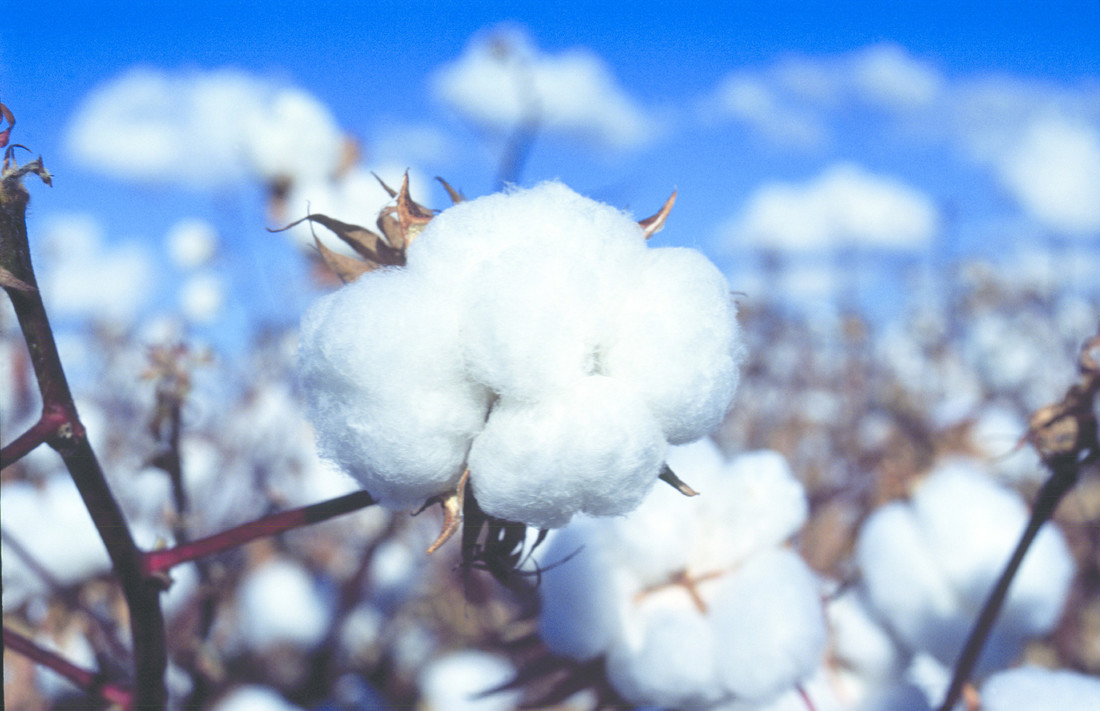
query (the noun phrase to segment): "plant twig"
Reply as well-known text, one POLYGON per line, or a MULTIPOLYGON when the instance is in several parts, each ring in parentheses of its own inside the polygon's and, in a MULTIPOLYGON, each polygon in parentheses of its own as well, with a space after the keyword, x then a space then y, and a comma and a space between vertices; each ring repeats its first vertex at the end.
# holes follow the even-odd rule
POLYGON ((5 647, 12 650, 53 671, 87 693, 109 703, 118 705, 124 709, 135 709, 133 694, 130 689, 107 681, 101 673, 79 667, 61 656, 38 645, 28 638, 4 626, 3 631, 3 643, 5 647))
POLYGON ((1027 525, 1011 557, 985 602, 955 666, 951 683, 939 711, 950 711, 959 699, 977 663, 985 643, 992 630, 1012 583, 1025 556, 1043 524, 1049 521, 1063 497, 1076 483, 1078 472, 1076 462, 1068 462, 1065 468, 1055 471, 1047 480, 1041 489, 1027 525))
POLYGON ((39 446, 47 442, 53 437, 59 434, 62 427, 68 423, 68 418, 65 412, 55 407, 46 407, 39 420, 25 432, 0 450, 0 468, 4 468, 18 461, 39 446))
POLYGON ((78 416, 32 267, 25 218, 29 195, 22 182, 22 177, 33 172, 49 185, 52 179, 39 158, 20 167, 15 164, 9 147, 0 174, 0 268, 22 285, 4 284, 26 343, 43 402, 43 418, 60 417, 61 423, 47 441, 61 456, 70 473, 105 547, 123 591, 129 613, 134 656, 134 705, 144 711, 156 711, 165 707, 166 697, 164 681, 167 657, 164 623, 159 598, 161 582, 143 574, 141 552, 134 540, 126 520, 106 481, 104 474, 78 416))
POLYGON ((1051 474, 1040 491, 1027 526, 1010 559, 986 601, 955 666, 952 680, 939 711, 950 711, 962 694, 1004 602, 1011 584, 1026 554, 1043 524, 1051 519, 1059 503, 1076 483, 1082 465, 1100 459, 1100 432, 1093 404, 1100 391, 1100 333, 1082 345, 1078 363, 1080 378, 1068 390, 1060 402, 1041 408, 1032 415, 1025 440, 1034 446, 1051 474))
POLYGON ((257 539, 270 536, 304 526, 319 522, 372 505, 377 502, 367 491, 357 491, 330 500, 270 515, 219 533, 170 548, 143 553, 142 569, 146 575, 154 575, 163 573, 178 565, 233 548, 257 539))

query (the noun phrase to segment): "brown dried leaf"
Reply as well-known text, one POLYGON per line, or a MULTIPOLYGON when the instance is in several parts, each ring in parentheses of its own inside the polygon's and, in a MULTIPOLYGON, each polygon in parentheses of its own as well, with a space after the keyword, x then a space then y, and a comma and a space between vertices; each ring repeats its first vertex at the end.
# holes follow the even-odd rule
POLYGON ((645 236, 647 240, 662 229, 675 203, 678 191, 674 190, 670 197, 658 212, 650 217, 637 221, 642 228, 645 236))
POLYGON ((372 174, 376 179, 382 187, 388 194, 392 198, 397 196, 397 192, 394 190, 383 181, 382 178, 372 171, 371 175, 372 174))
POLYGON ((0 115, 8 124, 7 128, 0 133, 0 148, 6 147, 9 141, 11 131, 16 122, 13 114, 7 106, 0 102, 0 115))
POLYGON ((447 181, 436 175, 436 180, 444 187, 453 203, 451 204, 457 204, 465 201, 465 197, 458 191, 453 188, 447 181))
POLYGON ((682 494, 689 497, 697 496, 699 493, 679 478, 667 464, 664 464, 659 478, 670 485, 682 494))
POLYGON ((391 206, 382 209, 376 222, 376 225, 382 233, 387 242, 395 249, 403 249, 406 245, 404 231, 395 215, 398 208, 391 206))
POLYGON ((458 482, 454 491, 439 499, 444 513, 444 519, 441 533, 425 552, 432 554, 451 538, 462 527, 465 491, 469 476, 469 469, 466 469, 458 482))
POLYGON ((364 258, 377 264, 391 266, 404 264, 404 255, 402 251, 393 248, 379 235, 364 227, 343 222, 319 213, 315 213, 302 218, 280 229, 269 231, 280 232, 289 229, 305 221, 315 222, 327 228, 364 258))
POLYGON ((326 247, 315 235, 314 239, 323 260, 328 267, 345 283, 353 282, 363 274, 378 268, 377 263, 358 260, 343 254, 338 253, 326 247))

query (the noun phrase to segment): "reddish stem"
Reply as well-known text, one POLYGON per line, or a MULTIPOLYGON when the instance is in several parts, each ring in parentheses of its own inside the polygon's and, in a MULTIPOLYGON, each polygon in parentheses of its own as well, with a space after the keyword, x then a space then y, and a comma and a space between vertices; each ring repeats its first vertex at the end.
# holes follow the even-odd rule
POLYGON ((25 432, 0 450, 0 468, 4 468, 16 462, 42 444, 47 442, 59 433, 61 426, 71 423, 64 409, 54 406, 46 406, 39 420, 25 432))
POLYGON ((143 575, 141 552, 134 541, 127 522, 108 484, 78 416, 32 267, 25 217, 29 194, 21 182, 24 175, 33 172, 49 184, 50 177, 38 160, 17 169, 6 164, 0 170, 0 268, 7 274, 5 286, 24 337, 42 398, 44 414, 61 412, 65 420, 46 441, 60 454, 69 471, 112 562, 113 570, 121 585, 129 613, 134 655, 134 705, 144 710, 155 711, 164 708, 166 700, 164 678, 167 662, 164 622, 159 599, 161 581, 143 575))
POLYGON ((275 514, 199 539, 170 548, 144 552, 142 565, 143 573, 147 576, 168 571, 175 566, 239 546, 251 541, 322 521, 372 505, 377 502, 367 491, 358 491, 337 498, 275 514))
POLYGON ((4 646, 55 672, 82 690, 109 703, 118 705, 125 709, 133 709, 133 696, 130 689, 108 682, 101 673, 82 668, 53 652, 41 647, 23 635, 5 627, 3 631, 3 642, 4 646))

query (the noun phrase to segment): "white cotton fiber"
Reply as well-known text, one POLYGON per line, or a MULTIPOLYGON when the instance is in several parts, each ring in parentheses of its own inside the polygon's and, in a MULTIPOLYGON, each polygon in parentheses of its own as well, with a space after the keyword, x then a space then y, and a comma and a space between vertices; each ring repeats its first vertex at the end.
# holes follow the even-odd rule
POLYGON ((296 562, 275 559, 264 563, 246 576, 237 593, 241 632, 248 645, 256 649, 262 649, 276 644, 287 643, 306 648, 314 646, 323 640, 332 612, 332 603, 321 595, 310 573, 296 562))
POLYGON ((714 596, 710 617, 721 652, 718 656, 718 674, 728 689, 745 699, 762 701, 810 677, 820 664, 827 640, 827 634, 819 584, 809 567, 794 553, 786 549, 776 549, 756 555, 732 575, 722 580, 714 596))
MULTIPOLYGON (((979 608, 1010 556, 1026 525, 1028 510, 1019 495, 997 483, 981 471, 962 462, 941 469, 924 481, 914 494, 912 504, 925 538, 964 607, 971 610, 979 608)), ((1074 564, 1063 538, 1057 528, 1047 525, 1039 533, 1013 582, 1002 616, 1007 622, 1024 634, 1042 634, 1052 628, 1057 621, 1074 574, 1074 564)))
MULTIPOLYGON (((732 461, 707 485, 713 487, 700 496, 696 510, 701 531, 693 545, 692 567, 702 572, 706 568, 733 566, 754 553, 780 545, 796 534, 807 518, 808 505, 803 487, 794 476, 783 455, 769 449, 741 454, 732 461)), ((690 477, 690 473, 684 470, 683 477, 690 477)))
POLYGON ((532 399, 549 396, 583 375, 593 373, 600 326, 594 306, 597 274, 585 265, 573 265, 562 257, 552 260, 536 251, 515 247, 480 265, 471 275, 471 285, 468 289, 469 306, 463 332, 464 353, 471 376, 505 398, 532 399))
POLYGON ((551 398, 535 403, 500 401, 494 407, 483 432, 476 439, 469 454, 470 482, 484 512, 508 520, 522 521, 538 528, 563 526, 573 514, 615 515, 626 513, 637 506, 659 474, 666 446, 659 427, 634 393, 616 380, 601 375, 579 378, 551 398))
POLYGON ((738 382, 738 327, 728 285, 721 273, 698 251, 680 248, 650 249, 616 311, 611 333, 604 343, 603 370, 612 377, 624 379, 638 389, 673 445, 694 440, 713 430, 725 416, 738 382))
MULTIPOLYGON (((858 537, 856 553, 869 598, 875 608, 910 649, 928 651, 946 665, 954 662, 968 631, 1024 529, 1028 511, 1019 496, 968 465, 956 462, 934 472, 919 485, 911 502, 892 502, 870 515, 858 537)), ((1073 562, 1059 530, 1049 526, 1041 531, 1014 581, 983 659, 986 666, 1007 662, 1017 652, 1024 637, 1047 633, 1058 620, 1073 574, 1073 562)))
POLYGON ((509 711, 515 708, 518 701, 518 693, 514 691, 502 692, 482 696, 483 692, 508 682, 516 672, 509 662, 498 656, 474 650, 466 650, 448 654, 434 660, 422 670, 418 678, 422 699, 418 707, 422 711, 509 711))
POLYGON ((617 516, 637 506, 658 475, 667 443, 695 440, 717 426, 730 405, 736 384, 740 342, 728 286, 720 273, 700 253, 683 249, 648 249, 641 227, 625 213, 578 195, 558 182, 460 203, 434 217, 408 248, 406 267, 373 271, 316 304, 303 319, 299 366, 321 454, 355 477, 388 507, 412 507, 453 487, 467 464, 478 503, 491 515, 540 527, 563 526, 576 512, 617 516))
POLYGON ((717 676, 716 659, 724 653, 703 611, 697 608, 684 587, 671 586, 646 595, 631 615, 623 619, 624 629, 619 643, 611 648, 607 661, 608 678, 616 689, 628 700, 641 705, 654 705, 664 708, 695 708, 714 703, 726 693, 717 676))
POLYGON ((575 519, 571 525, 553 533, 538 557, 541 569, 539 591, 541 602, 539 629, 543 640, 553 652, 583 661, 593 658, 608 648, 618 631, 623 600, 618 589, 631 586, 620 584, 623 573, 616 568, 606 549, 592 543, 590 536, 597 525, 593 520, 575 519))
POLYGON ((393 508, 412 508, 455 483, 461 474, 469 442, 482 426, 488 404, 486 392, 462 376, 450 311, 427 294, 427 287, 396 268, 370 275, 318 301, 302 319, 300 371, 311 418, 316 429, 319 451, 361 482, 370 493, 393 508))
MULTIPOLYGON (((25 481, 6 482, 0 489, 0 516, 3 520, 5 532, 27 552, 35 563, 43 566, 60 584, 68 586, 110 570, 110 562, 103 544, 71 478, 66 475, 50 475, 37 486, 25 481)), ((3 599, 5 608, 12 609, 36 594, 47 592, 48 586, 29 564, 6 543, 3 547, 3 599)))
POLYGON ((243 685, 232 690, 217 701, 213 707, 213 711, 301 711, 300 707, 292 704, 271 688, 257 685, 243 685))
POLYGON ((1100 678, 1063 670, 1051 670, 1034 667, 1023 667, 992 675, 981 689, 982 711, 1046 711, 1057 709, 1082 711, 1100 709, 1100 678))

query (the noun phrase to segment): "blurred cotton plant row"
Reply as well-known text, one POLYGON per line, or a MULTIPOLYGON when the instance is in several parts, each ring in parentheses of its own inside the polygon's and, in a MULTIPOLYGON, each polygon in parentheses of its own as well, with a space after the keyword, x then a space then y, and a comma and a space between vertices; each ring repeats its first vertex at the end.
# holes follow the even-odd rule
MULTIPOLYGON (((396 191, 374 182, 392 201, 377 219, 314 208, 310 219, 343 239, 314 239, 325 263, 350 283, 319 299, 297 332, 269 332, 255 342, 239 375, 164 328, 76 332, 69 352, 89 354, 75 399, 81 421, 141 551, 170 553, 258 517, 280 533, 241 548, 221 544, 193 562, 159 565, 148 554, 144 575, 169 586, 160 597, 167 633, 167 705, 173 708, 267 709, 332 708, 512 709, 517 707, 731 709, 931 709, 940 703, 968 630, 1023 526, 1043 468, 1029 448, 1016 451, 1033 409, 1055 400, 1073 380, 1076 349, 1096 329, 1096 311, 1067 293, 1025 293, 993 273, 976 273, 945 311, 918 313, 911 324, 873 328, 855 315, 838 322, 806 322, 744 297, 737 323, 729 284, 695 251, 647 245, 672 207, 641 221, 554 183, 468 201, 437 214, 412 200, 408 183, 396 191), (277 525, 279 511, 355 495, 360 485, 383 504, 308 528, 277 525)), ((8 466, 6 445, 3 493, 5 629, 27 657, 5 652, 5 693, 10 708, 61 707, 91 691, 125 706, 134 682, 125 591, 62 461, 41 446, 8 466), (58 677, 51 649, 97 677, 79 687, 58 677)), ((1086 467, 1053 527, 1044 526, 1014 584, 965 703, 986 711, 1100 704, 1100 582, 1097 477, 1086 467)), ((6 434, 34 424, 39 403, 20 335, 5 313, 2 410, 6 434)))

